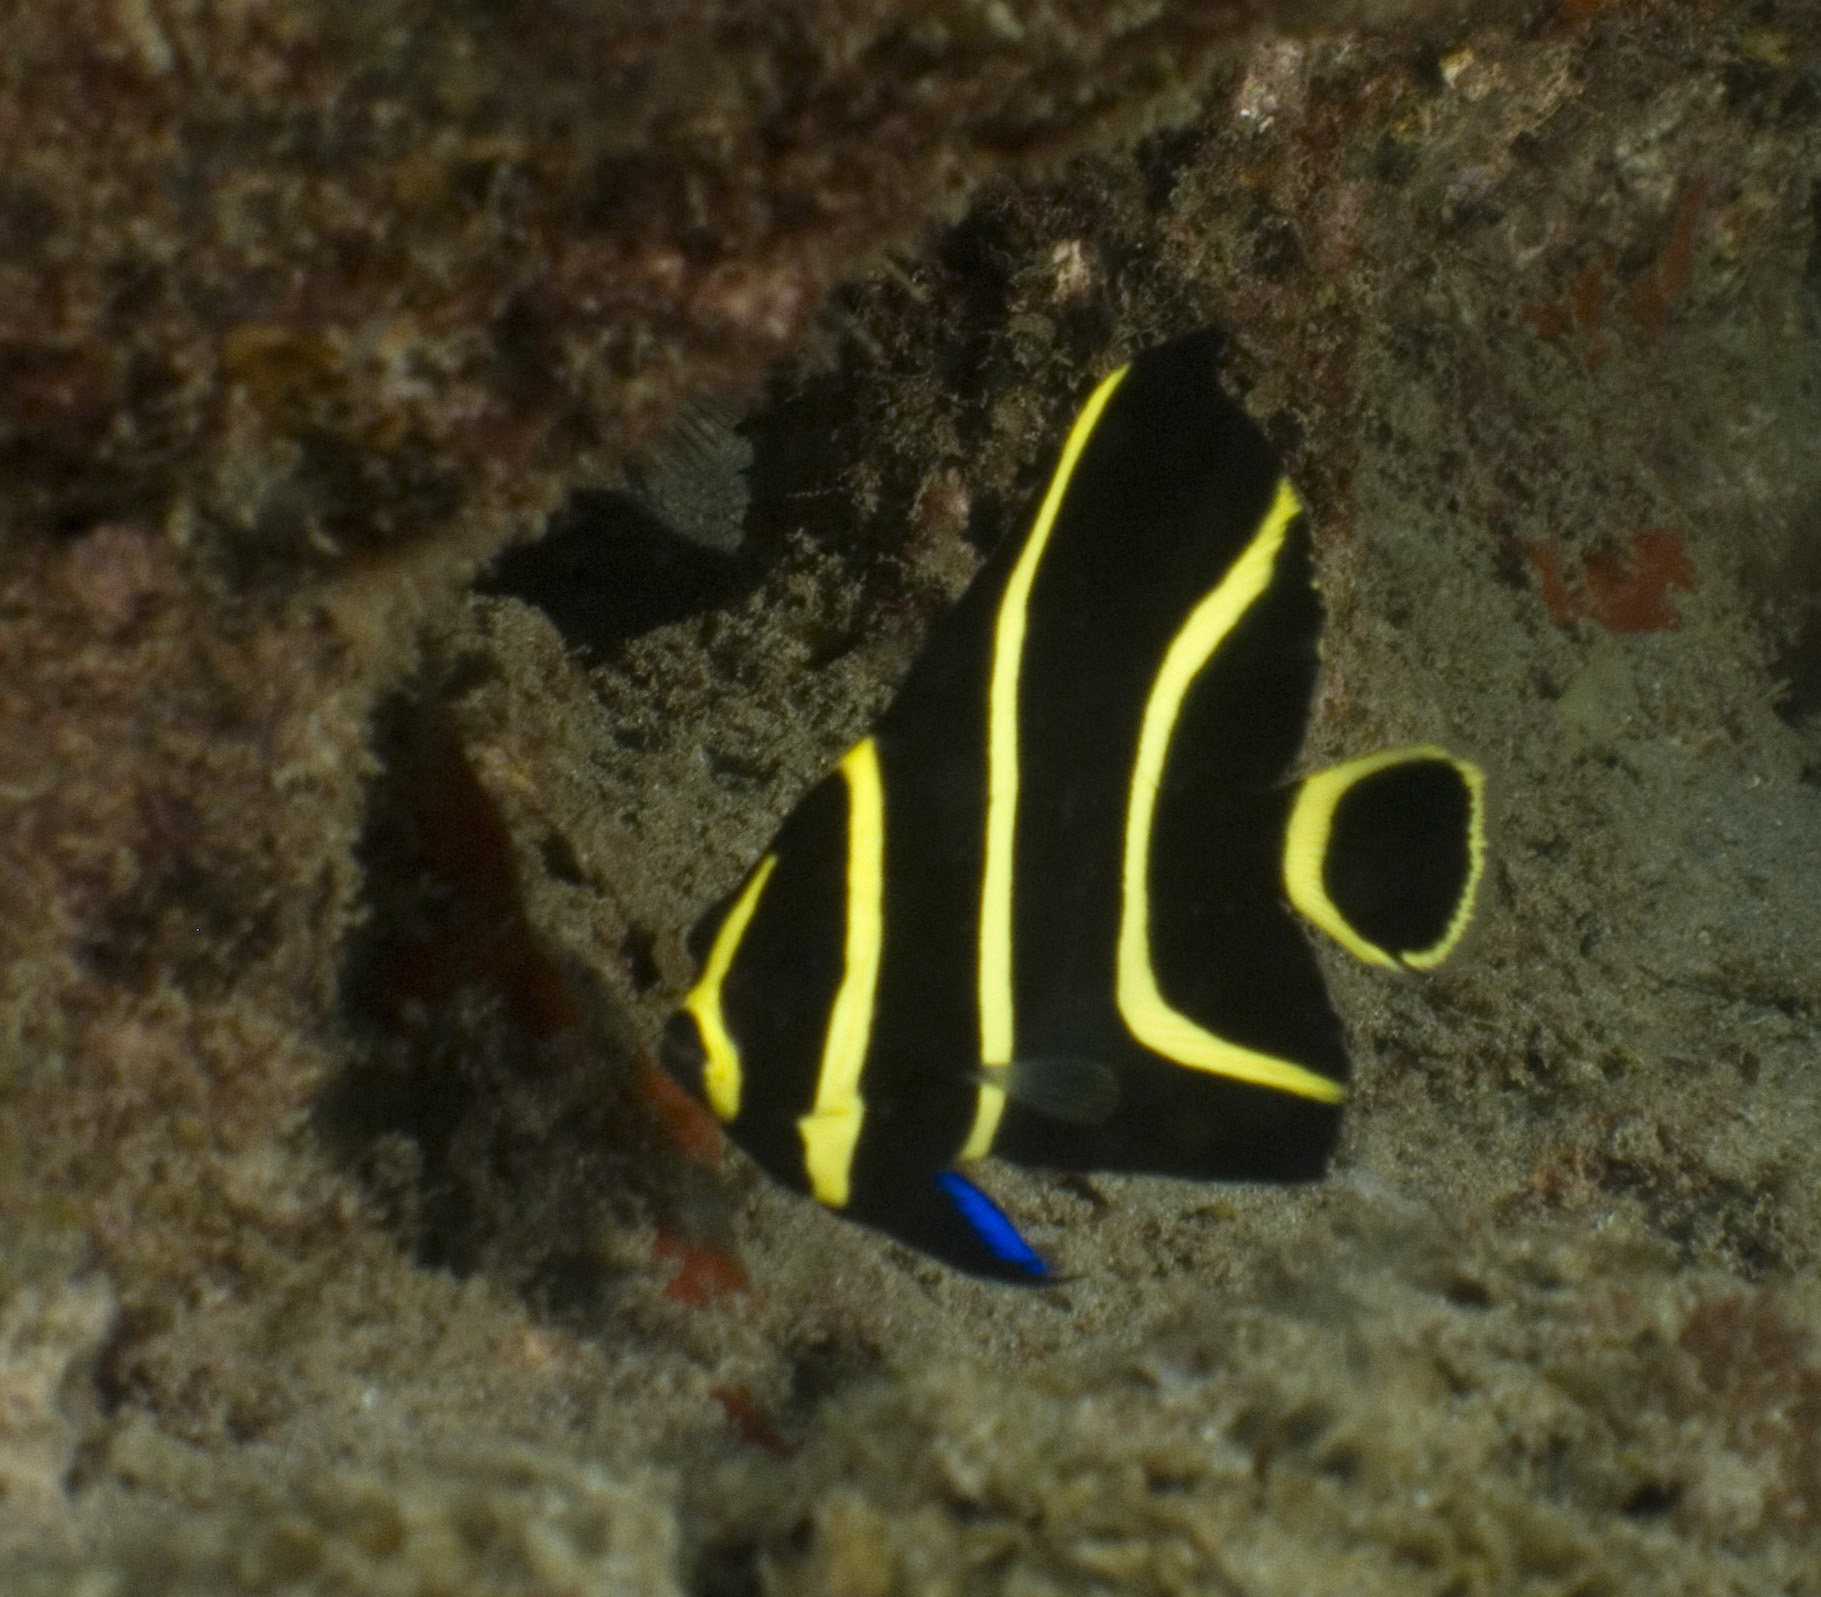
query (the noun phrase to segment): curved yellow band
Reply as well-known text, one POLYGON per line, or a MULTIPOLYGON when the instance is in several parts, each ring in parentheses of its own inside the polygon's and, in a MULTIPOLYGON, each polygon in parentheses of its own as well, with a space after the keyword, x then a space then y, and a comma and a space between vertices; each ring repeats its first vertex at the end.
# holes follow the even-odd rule
POLYGON ((767 854, 759 863, 723 921, 712 944, 702 973, 681 1006, 694 1017, 703 1044, 705 1059, 703 1083, 711 1109, 722 1122, 732 1122, 739 1113, 742 1089, 742 1074, 739 1049, 728 1031, 722 1006, 722 985, 777 860, 776 854, 767 854))
POLYGON ((1286 831, 1283 858, 1283 883, 1296 910, 1361 961, 1386 967, 1425 971, 1440 965, 1456 947, 1470 920, 1485 857, 1484 774, 1481 768, 1434 745, 1411 745, 1358 757, 1314 773, 1301 783, 1286 831), (1426 949, 1398 954, 1372 943, 1356 931, 1329 897, 1324 884, 1324 870, 1336 810, 1345 793, 1359 782, 1393 765, 1429 759, 1451 766, 1461 777, 1469 792, 1469 870, 1454 911, 1440 938, 1426 949))
POLYGON ((1269 588, 1287 531, 1301 508, 1288 481, 1280 478, 1273 501, 1250 541, 1219 584, 1199 602, 1168 647, 1145 706, 1129 798, 1122 875, 1122 903, 1116 964, 1118 1008, 1131 1034, 1152 1051, 1184 1066, 1320 1102, 1339 1103, 1346 1097, 1343 1085, 1293 1062, 1244 1047, 1213 1034, 1167 1003, 1158 986, 1150 948, 1149 870, 1156 805, 1171 736, 1192 683, 1249 608, 1269 588))

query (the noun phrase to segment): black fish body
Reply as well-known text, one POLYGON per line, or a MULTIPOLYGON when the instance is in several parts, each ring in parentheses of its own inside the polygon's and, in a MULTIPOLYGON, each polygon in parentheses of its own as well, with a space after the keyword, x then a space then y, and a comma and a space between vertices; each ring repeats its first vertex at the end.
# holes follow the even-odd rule
POLYGON ((699 928, 704 969, 665 1036, 665 1062, 771 1176, 973 1274, 1041 1282, 1048 1268, 955 1165, 986 1156, 1051 1168, 1147 1172, 1211 1180, 1310 1181, 1327 1169, 1349 1077, 1343 1034, 1297 911, 1365 960, 1421 970, 1441 962, 1464 931, 1483 861, 1482 774, 1471 764, 1429 746, 1384 752, 1293 780, 1316 680, 1322 614, 1305 515, 1263 435, 1217 383, 1213 335, 1199 333, 1149 351, 1099 385, 1077 419, 1030 531, 999 549, 932 636, 880 724, 793 811, 743 886, 699 928))

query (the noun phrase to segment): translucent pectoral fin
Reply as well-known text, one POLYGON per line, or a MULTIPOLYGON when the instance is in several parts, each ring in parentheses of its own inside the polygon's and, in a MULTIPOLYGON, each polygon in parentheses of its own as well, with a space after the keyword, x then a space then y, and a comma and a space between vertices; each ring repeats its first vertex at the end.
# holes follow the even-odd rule
POLYGON ((1479 767, 1433 746, 1422 745, 1379 752, 1336 765, 1306 778, 1299 788, 1285 835, 1282 880, 1295 909, 1363 961, 1424 971, 1440 964, 1456 946, 1468 926, 1484 861, 1484 776, 1479 767))
POLYGON ((1054 1056, 1017 1060, 1007 1065, 983 1066, 976 1078, 1037 1112, 1070 1124, 1090 1126, 1104 1124, 1117 1110, 1121 1096, 1117 1072, 1102 1061, 1086 1057, 1054 1056))

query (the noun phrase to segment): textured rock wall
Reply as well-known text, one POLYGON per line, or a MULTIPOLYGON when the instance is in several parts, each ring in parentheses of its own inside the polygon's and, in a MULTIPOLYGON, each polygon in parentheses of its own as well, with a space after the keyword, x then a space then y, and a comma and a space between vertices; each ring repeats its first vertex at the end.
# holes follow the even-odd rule
POLYGON ((315 7, 19 1, 0 20, 0 1328, 1 1554, 48 1590, 642 1590, 1303 1589, 1411 1577, 1439 1590, 1587 1590, 1814 1589, 1814 1193, 1815 838, 1814 219, 1821 57, 1808 8, 1621 0, 1491 7, 1159 5, 315 7), (1342 1180, 1311 1195, 1007 1177, 998 1188, 1083 1277, 1059 1295, 1007 1300, 886 1248, 725 1165, 635 1061, 689 969, 680 933, 887 694, 925 626, 1021 508, 1083 383, 1129 348, 1206 319, 1231 331, 1231 368, 1316 507, 1332 626, 1316 753, 1439 734, 1492 761, 1503 806, 1486 926, 1458 970, 1416 987, 1333 968, 1362 1069, 1342 1180), (743 403, 754 456, 744 549, 705 570, 667 627, 559 632, 526 591, 675 588, 581 525, 587 561, 469 595, 475 567, 660 433, 683 399, 743 403))

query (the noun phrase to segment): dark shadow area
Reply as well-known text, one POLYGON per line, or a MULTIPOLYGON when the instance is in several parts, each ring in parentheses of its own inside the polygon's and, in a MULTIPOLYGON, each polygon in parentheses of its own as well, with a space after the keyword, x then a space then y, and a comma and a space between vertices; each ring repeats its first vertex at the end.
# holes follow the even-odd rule
POLYGON ((707 1181, 649 1096, 650 1066, 622 1009, 599 975, 548 945, 525 911, 516 852, 504 819, 471 766, 444 705, 487 674, 489 662, 467 659, 385 703, 376 720, 374 746, 383 766, 372 784, 357 856, 365 874, 367 916, 347 946, 341 997, 353 1061, 318 1099, 315 1128, 416 1264, 460 1275, 483 1274, 519 1295, 538 1315, 581 1331, 596 1330, 624 1286, 662 1273, 649 1251, 650 1226, 691 1246, 722 1220, 718 1184, 707 1181))
POLYGON ((1799 727, 1821 714, 1821 612, 1809 616, 1773 660, 1772 673, 1781 686, 1774 706, 1778 715, 1788 726, 1799 727))
POLYGON ((476 585, 480 593, 516 598, 545 612, 569 647, 591 663, 607 662, 625 640, 738 600, 757 583, 763 567, 748 554, 727 552, 685 539, 629 491, 579 493, 554 517, 542 539, 506 550, 476 585))

